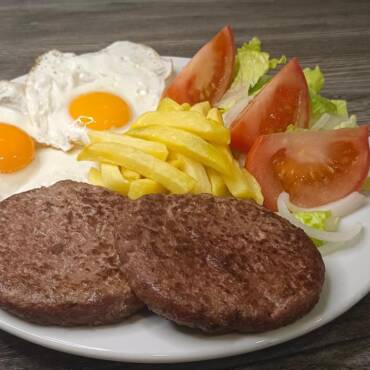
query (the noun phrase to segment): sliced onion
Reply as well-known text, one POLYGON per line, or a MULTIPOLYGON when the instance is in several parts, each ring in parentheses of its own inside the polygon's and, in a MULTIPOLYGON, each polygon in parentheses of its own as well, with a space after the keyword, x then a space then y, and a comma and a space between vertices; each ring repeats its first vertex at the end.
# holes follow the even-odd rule
POLYGON ((311 129, 314 130, 319 130, 323 128, 327 123, 330 119, 331 118, 329 114, 328 113, 324 113, 318 120, 311 125, 311 129))
POLYGON ((235 105, 226 112, 223 115, 224 122, 226 127, 229 127, 231 124, 248 104, 252 98, 253 97, 247 96, 242 97, 244 98, 239 99, 235 105))
POLYGON ((296 219, 293 214, 292 215, 287 206, 287 202, 289 202, 289 195, 284 192, 279 195, 277 203, 278 205, 278 211, 281 216, 285 218, 291 223, 297 227, 301 228, 309 237, 324 241, 325 242, 346 242, 353 239, 359 234, 363 227, 359 224, 356 224, 349 228, 344 231, 338 231, 334 232, 328 231, 321 231, 305 225, 296 219))
POLYGON ((355 115, 352 115, 348 118, 344 118, 337 115, 330 114, 326 113, 324 113, 318 120, 311 125, 311 130, 331 130, 340 128, 351 127, 356 127, 357 125, 357 119, 355 115))
POLYGON ((326 218, 325 225, 325 229, 328 231, 336 231, 338 226, 339 220, 340 222, 340 217, 336 216, 332 216, 327 219, 326 218))
POLYGON ((286 204, 289 210, 293 212, 302 212, 325 211, 331 211, 332 215, 339 217, 343 217, 352 213, 367 203, 367 197, 364 195, 357 192, 353 192, 345 197, 337 201, 333 202, 314 208, 307 208, 299 207, 291 203, 288 196, 286 204))

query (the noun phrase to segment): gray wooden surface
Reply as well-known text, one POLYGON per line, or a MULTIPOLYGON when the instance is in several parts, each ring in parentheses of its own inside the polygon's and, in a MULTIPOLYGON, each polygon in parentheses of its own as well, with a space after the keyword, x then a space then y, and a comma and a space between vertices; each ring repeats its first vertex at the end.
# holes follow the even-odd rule
MULTIPOLYGON (((215 1, 211 0, 161 1, 140 0, 122 1, 71 0, 66 1, 28 0, 0 0, 0 79, 10 79, 27 72, 36 57, 44 51, 55 48, 65 51, 84 52, 99 49, 116 40, 126 39, 151 45, 163 55, 190 56, 224 24, 232 24, 239 44, 254 35, 261 37, 267 50, 276 55, 298 56, 305 67, 319 63, 327 78, 325 90, 328 97, 348 99, 350 111, 358 115, 360 122, 370 124, 370 1, 293 0, 287 1, 264 0, 260 1, 215 1)), ((95 369, 103 370, 114 369, 240 369, 263 370, 276 369, 289 370, 370 369, 370 296, 367 296, 347 313, 328 325, 296 340, 259 352, 226 359, 201 363, 166 366, 122 364, 86 359, 59 353, 36 346, 0 331, 0 369, 74 369, 78 370, 95 369)))

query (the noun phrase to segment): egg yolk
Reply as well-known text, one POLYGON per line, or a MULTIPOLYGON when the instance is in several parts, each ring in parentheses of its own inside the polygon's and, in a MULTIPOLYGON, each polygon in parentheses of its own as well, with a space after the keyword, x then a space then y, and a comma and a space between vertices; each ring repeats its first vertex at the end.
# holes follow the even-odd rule
POLYGON ((71 102, 69 108, 69 113, 74 120, 78 120, 83 124, 85 124, 88 128, 96 130, 105 130, 120 127, 128 123, 130 119, 131 115, 130 109, 127 103, 119 97, 113 94, 105 92, 92 92, 86 94, 80 95, 71 102))
POLYGON ((35 153, 35 145, 33 139, 24 131, 12 125, 4 123, 0 123, 0 173, 10 173, 15 172, 25 167, 34 159, 35 153))

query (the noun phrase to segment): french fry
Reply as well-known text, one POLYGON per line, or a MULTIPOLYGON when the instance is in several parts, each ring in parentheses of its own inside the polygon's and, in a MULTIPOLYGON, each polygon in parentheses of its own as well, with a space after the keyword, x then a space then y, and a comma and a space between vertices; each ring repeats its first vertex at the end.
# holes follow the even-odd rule
POLYGON ((189 103, 183 103, 181 106, 181 107, 183 111, 187 111, 190 110, 191 106, 189 103))
POLYGON ((132 181, 140 179, 141 175, 138 172, 134 171, 121 167, 121 173, 123 177, 129 181, 132 181))
POLYGON ((160 112, 164 112, 179 111, 183 110, 183 107, 175 101, 174 100, 167 97, 161 100, 157 108, 157 111, 160 112))
MULTIPOLYGON (((248 182, 253 194, 254 194, 253 198, 256 202, 257 204, 262 205, 264 201, 264 198, 261 189, 260 185, 254 176, 249 172, 245 169, 241 169, 241 170, 244 176, 248 182)), ((236 162, 236 165, 238 165, 238 162, 236 162)))
POLYGON ((221 110, 212 108, 208 102, 202 102, 191 106, 187 103, 180 104, 169 98, 164 98, 159 104, 156 112, 149 112, 141 115, 128 132, 120 134, 90 130, 89 135, 91 143, 80 152, 78 160, 97 161, 101 169, 91 168, 89 174, 89 182, 127 195, 133 200, 147 194, 165 192, 179 194, 190 193, 210 193, 216 196, 231 195, 238 198, 253 199, 260 204, 264 203, 260 186, 253 176, 239 165, 233 157, 228 144, 230 140, 230 132, 224 125, 221 110))
MULTIPOLYGON (((225 182, 227 187, 232 195, 238 198, 245 199, 255 199, 256 203, 261 205, 263 202, 263 196, 261 191, 259 185, 253 176, 244 169, 240 169, 235 170, 232 176, 224 176, 223 178, 225 182)), ((234 161, 235 167, 238 167, 238 162, 234 161)))
POLYGON ((156 182, 150 179, 139 179, 131 182, 130 187, 128 194, 129 199, 137 199, 145 195, 150 194, 159 193, 163 193, 165 192, 165 188, 163 186, 156 182))
POLYGON ((208 113, 211 108, 211 106, 209 102, 207 101, 202 101, 204 102, 200 102, 194 105, 190 108, 190 111, 195 111, 200 113, 204 116, 206 117, 208 113))
POLYGON ((225 183, 221 174, 211 168, 207 168, 207 172, 208 176, 211 186, 211 191, 214 196, 224 196, 228 194, 228 191, 225 183))
POLYGON ((96 168, 95 167, 91 167, 88 174, 88 179, 89 183, 96 186, 105 187, 104 183, 103 183, 100 171, 96 168))
POLYGON ((179 169, 182 169, 184 165, 184 162, 182 160, 178 159, 171 159, 167 162, 169 163, 173 166, 179 169))
POLYGON ((214 146, 201 138, 191 133, 170 127, 160 126, 151 126, 137 129, 132 129, 126 134, 136 137, 160 142, 166 145, 171 150, 182 154, 190 158, 216 170, 226 175, 231 175, 230 162, 228 157, 214 146))
POLYGON ((225 147, 219 147, 220 152, 221 152, 228 156, 230 162, 230 166, 232 170, 230 175, 223 175, 223 179, 228 189, 233 196, 237 198, 248 199, 254 199, 258 205, 263 203, 263 197, 260 186, 255 178, 248 172, 244 169, 240 168, 238 162, 233 158, 229 148, 225 147))
POLYGON ((161 112, 186 111, 190 110, 191 106, 189 103, 178 104, 177 102, 170 98, 166 97, 161 100, 157 108, 157 111, 161 112))
POLYGON ((209 110, 207 114, 207 119, 212 120, 212 122, 216 122, 224 126, 224 123, 222 115, 219 109, 215 107, 209 110))
POLYGON ((129 189, 130 183, 122 175, 118 166, 106 163, 101 163, 101 178, 104 186, 110 190, 115 191, 121 194, 127 195, 129 189))
POLYGON ((168 150, 165 145, 157 142, 153 142, 124 135, 120 134, 113 133, 107 132, 90 130, 88 134, 91 143, 106 142, 111 142, 120 144, 138 149, 157 158, 161 160, 166 160, 168 154, 168 150))
POLYGON ((132 125, 132 129, 149 127, 152 126, 160 126, 171 127, 181 129, 197 135, 202 138, 213 143, 227 145, 230 141, 230 133, 228 129, 213 121, 208 119, 199 112, 189 110, 191 111, 180 111, 148 112, 141 115, 132 125))
POLYGON ((79 154, 77 160, 89 160, 118 165, 139 173, 144 176, 157 182, 173 193, 181 194, 190 192, 195 185, 195 181, 188 175, 166 162, 160 160, 155 157, 134 148, 115 143, 94 143, 84 148, 79 154))
POLYGON ((211 184, 206 171, 202 164, 187 157, 179 153, 170 153, 170 157, 178 160, 182 162, 182 166, 179 168, 181 169, 190 176, 197 182, 192 190, 192 193, 196 194, 207 193, 211 193, 211 184))

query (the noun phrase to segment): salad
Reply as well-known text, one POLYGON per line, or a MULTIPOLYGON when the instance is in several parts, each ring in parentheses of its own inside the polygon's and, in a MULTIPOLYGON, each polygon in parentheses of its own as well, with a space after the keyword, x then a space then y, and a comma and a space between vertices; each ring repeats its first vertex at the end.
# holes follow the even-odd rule
POLYGON ((326 79, 318 66, 302 69, 297 58, 289 60, 283 55, 275 59, 262 49, 260 40, 256 36, 235 51, 232 28, 226 26, 196 54, 167 90, 166 95, 180 102, 196 103, 198 99, 209 100, 222 109, 225 122, 231 131, 231 147, 245 157, 245 167, 259 182, 264 198, 264 206, 279 213, 301 228, 320 245, 324 242, 341 242, 351 239, 361 231, 360 224, 345 231, 338 231, 339 219, 351 213, 366 203, 366 197, 359 192, 369 186, 369 156, 368 125, 357 125, 356 117, 348 114, 346 101, 328 99, 320 95, 326 79), (276 70, 280 65, 284 65, 277 73, 276 70))
MULTIPOLYGON (((201 48, 167 88, 157 112, 145 113, 125 135, 132 145, 138 145, 138 139, 163 144, 170 151, 161 160, 150 158, 152 165, 147 166, 149 156, 138 162, 138 154, 130 148, 118 154, 118 138, 105 139, 95 136, 91 145, 82 150, 80 160, 108 161, 121 166, 113 177, 113 169, 103 163, 103 171, 109 170, 110 181, 118 188, 136 198, 148 192, 209 192, 215 195, 229 195, 252 199, 284 217, 307 233, 318 246, 328 242, 346 242, 361 232, 360 224, 344 230, 340 226, 340 219, 366 204, 366 196, 361 192, 369 187, 369 125, 358 125, 355 116, 348 113, 346 101, 325 98, 321 93, 325 80, 320 67, 302 68, 297 58, 287 59, 284 55, 274 58, 262 49, 261 41, 256 36, 236 50, 232 28, 226 26, 201 48), (136 175, 131 185, 120 177, 124 171, 136 175), (113 146, 100 141, 116 141, 116 152, 112 154, 113 146)), ((92 169, 93 182, 104 185, 97 170, 92 169)))

